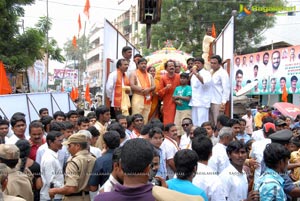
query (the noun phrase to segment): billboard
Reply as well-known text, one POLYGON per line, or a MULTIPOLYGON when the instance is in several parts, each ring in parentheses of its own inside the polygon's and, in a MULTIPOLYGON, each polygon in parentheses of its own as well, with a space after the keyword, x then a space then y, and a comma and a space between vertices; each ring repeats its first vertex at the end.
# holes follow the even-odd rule
POLYGON ((78 86, 78 70, 64 69, 54 69, 53 83, 54 82, 55 84, 55 80, 63 80, 63 86, 67 91, 71 91, 72 87, 74 86, 78 86))
POLYGON ((294 46, 267 51, 235 56, 234 61, 233 89, 234 94, 237 92, 247 84, 257 80, 257 83, 254 87, 248 94, 255 95, 282 94, 285 85, 289 94, 300 94, 300 84, 298 81, 300 78, 300 45, 298 46, 294 46))
POLYGON ((29 86, 30 92, 46 92, 47 90, 47 69, 45 63, 47 61, 41 60, 37 60, 32 67, 28 68, 27 72, 28 76, 29 86))

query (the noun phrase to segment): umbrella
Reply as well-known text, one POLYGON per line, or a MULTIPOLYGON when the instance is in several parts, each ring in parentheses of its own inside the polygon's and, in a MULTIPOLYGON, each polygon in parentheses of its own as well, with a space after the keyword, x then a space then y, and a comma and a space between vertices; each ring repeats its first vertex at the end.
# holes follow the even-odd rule
POLYGON ((152 66, 157 67, 164 63, 165 62, 170 59, 180 63, 184 70, 188 69, 187 68, 186 60, 191 57, 193 56, 180 50, 178 50, 172 46, 171 42, 167 41, 166 44, 166 46, 162 49, 154 52, 150 55, 146 57, 146 58, 148 62, 147 63, 148 67, 152 66))
POLYGON ((273 105, 273 107, 274 107, 282 114, 286 116, 288 116, 294 119, 295 119, 298 114, 300 114, 300 107, 297 106, 291 103, 285 102, 278 102, 273 105))

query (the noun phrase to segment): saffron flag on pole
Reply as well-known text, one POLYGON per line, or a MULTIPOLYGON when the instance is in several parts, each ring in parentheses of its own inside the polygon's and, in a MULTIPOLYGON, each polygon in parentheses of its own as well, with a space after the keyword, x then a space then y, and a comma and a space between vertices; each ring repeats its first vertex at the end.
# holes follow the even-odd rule
POLYGON ((12 92, 12 89, 8 80, 5 69, 4 70, 4 65, 2 61, 0 61, 0 95, 9 94, 13 93, 12 92))
POLYGON ((215 26, 213 22, 212 27, 212 37, 216 38, 216 35, 217 37, 215 26))
POLYGON ((287 102, 288 100, 287 96, 288 98, 288 93, 286 88, 286 84, 283 89, 282 94, 281 100, 284 102, 287 102))
POLYGON ((75 34, 73 37, 72 44, 74 48, 77 48, 77 40, 75 34))
POLYGON ((74 98, 75 100, 79 98, 78 86, 77 88, 76 86, 74 94, 74 98))
POLYGON ((70 98, 71 96, 72 101, 75 101, 75 90, 73 86, 72 89, 70 93, 70 98))
POLYGON ((89 14, 90 4, 89 0, 86 0, 86 2, 84 8, 84 13, 88 18, 89 20, 89 14))
POLYGON ((85 93, 85 99, 88 103, 89 101, 89 104, 91 104, 90 91, 89 85, 87 82, 85 93))
POLYGON ((78 28, 79 26, 78 37, 79 35, 79 34, 82 28, 81 22, 81 18, 79 13, 78 18, 78 28))

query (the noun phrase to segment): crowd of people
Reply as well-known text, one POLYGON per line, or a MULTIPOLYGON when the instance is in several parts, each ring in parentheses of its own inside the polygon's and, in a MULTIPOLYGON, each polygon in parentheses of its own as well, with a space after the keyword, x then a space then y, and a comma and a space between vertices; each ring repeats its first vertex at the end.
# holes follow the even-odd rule
POLYGON ((229 99, 230 93, 230 83, 228 73, 222 66, 222 58, 217 55, 211 56, 210 61, 211 72, 204 68, 205 62, 204 58, 191 58, 187 59, 187 68, 185 71, 181 66, 181 64, 173 60, 169 60, 164 63, 164 69, 157 73, 155 67, 147 67, 147 60, 138 54, 134 56, 134 63, 130 59, 132 56, 132 47, 125 46, 122 51, 123 58, 118 60, 116 64, 116 70, 110 73, 106 85, 106 94, 112 108, 112 117, 114 118, 119 114, 127 115, 132 114, 140 114, 143 116, 145 123, 154 118, 161 117, 164 124, 171 123, 175 123, 181 131, 180 124, 183 118, 188 117, 194 120, 195 125, 200 126, 202 123, 210 120, 215 126, 217 117, 220 113, 224 112, 225 106, 229 99))
MULTIPOLYGON (((187 72, 175 72, 177 64, 170 60, 165 63, 166 73, 162 74, 157 85, 155 69, 151 68, 147 69, 146 60, 141 57, 136 60, 138 69, 132 69, 128 78, 126 74, 129 63, 125 57, 117 61, 117 70, 109 75, 106 89, 112 108, 102 105, 87 113, 83 110, 57 111, 50 116, 47 107, 39 109, 40 119, 26 123, 25 113, 17 112, 9 119, 0 119, 0 195, 10 200, 53 200, 57 201, 102 200, 136 201, 173 200, 237 201, 242 200, 290 200, 300 197, 300 189, 297 182, 300 178, 300 139, 298 130, 300 126, 300 115, 295 119, 274 115, 271 108, 257 107, 257 114, 253 117, 250 109, 240 118, 231 118, 222 113, 230 94, 228 74, 221 66, 222 59, 217 55, 210 58, 212 73, 203 68, 204 60, 200 58, 192 58, 187 61, 190 66, 187 72), (155 116, 152 103, 163 101, 162 120, 155 116), (29 137, 25 134, 28 125, 29 137)), ((128 55, 131 48, 124 48, 124 55, 128 55)))
POLYGON ((255 117, 249 112, 239 119, 231 119, 223 114, 218 116, 216 126, 209 121, 205 122, 200 126, 195 125, 192 119, 188 117, 184 118, 181 123, 183 134, 179 132, 175 123, 164 124, 159 119, 153 118, 146 123, 142 114, 127 115, 118 114, 116 119, 111 119, 110 108, 103 105, 85 115, 83 110, 71 111, 65 114, 59 110, 50 116, 47 108, 40 109, 40 118, 29 123, 29 139, 25 134, 27 124, 24 113, 16 112, 9 121, 4 119, 0 119, 0 181, 3 195, 20 197, 16 200, 131 200, 174 200, 178 197, 189 200, 255 200, 259 199, 274 200, 289 200, 300 196, 300 189, 297 184, 300 177, 300 143, 298 130, 300 126, 300 115, 292 122, 290 118, 273 115, 269 109, 263 110, 259 108, 255 117))

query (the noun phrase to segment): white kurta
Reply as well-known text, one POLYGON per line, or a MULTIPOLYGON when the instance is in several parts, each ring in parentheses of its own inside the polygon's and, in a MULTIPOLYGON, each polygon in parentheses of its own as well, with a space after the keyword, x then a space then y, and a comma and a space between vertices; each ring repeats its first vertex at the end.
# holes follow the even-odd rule
POLYGON ((191 99, 189 105, 192 106, 192 117, 194 125, 199 126, 204 122, 205 122, 209 120, 209 109, 211 101, 211 93, 210 95, 211 87, 211 73, 203 68, 199 71, 200 76, 203 78, 203 85, 195 75, 194 74, 191 78, 191 82, 192 94, 191 99))
POLYGON ((210 158, 208 162, 208 166, 214 170, 218 174, 219 174, 230 164, 228 156, 226 150, 226 146, 220 143, 218 143, 213 147, 212 152, 212 157, 210 158))
POLYGON ((208 201, 225 201, 225 194, 223 186, 221 181, 219 177, 215 171, 208 166, 204 164, 198 162, 197 172, 196 176, 193 179, 193 184, 200 188, 204 190, 208 198, 208 201))
POLYGON ((223 185, 223 187, 225 191, 225 196, 227 197, 227 201, 237 201, 247 199, 248 189, 248 185, 247 176, 244 170, 242 173, 238 172, 235 167, 234 168, 231 164, 219 175, 223 185))

